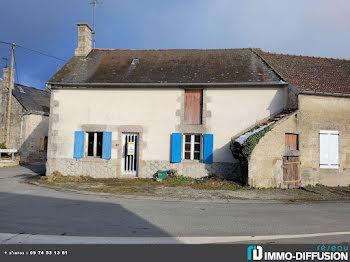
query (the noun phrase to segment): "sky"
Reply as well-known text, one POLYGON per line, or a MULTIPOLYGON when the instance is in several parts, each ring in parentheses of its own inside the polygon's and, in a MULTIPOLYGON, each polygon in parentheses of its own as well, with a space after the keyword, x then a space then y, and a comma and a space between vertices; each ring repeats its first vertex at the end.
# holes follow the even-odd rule
MULTIPOLYGON (((272 52, 312 56, 350 59, 350 0, 203 0, 101 0, 96 9, 96 48, 152 49, 197 48, 205 49, 218 48, 242 48, 253 47, 272 52)), ((88 23, 92 26, 92 0, 0 0, 0 41, 12 42, 28 48, 37 50, 67 60, 71 58, 77 45, 77 30, 76 23, 88 23)), ((15 81, 26 85, 44 89, 47 81, 63 66, 64 62, 32 53, 20 48, 15 49, 16 70, 15 81)), ((0 68, 4 67, 6 62, 1 58, 7 58, 10 62, 10 46, 0 44, 0 68)))

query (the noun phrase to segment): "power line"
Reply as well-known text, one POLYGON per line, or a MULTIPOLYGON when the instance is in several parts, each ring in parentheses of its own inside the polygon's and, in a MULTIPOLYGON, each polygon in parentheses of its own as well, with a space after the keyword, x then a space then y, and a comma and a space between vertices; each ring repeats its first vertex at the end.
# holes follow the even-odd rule
POLYGON ((12 44, 7 42, 1 41, 0 42, 0 43, 9 45, 13 45, 12 44))
POLYGON ((58 57, 46 54, 41 51, 39 51, 31 49, 18 45, 16 46, 19 47, 28 51, 29 51, 45 56, 55 59, 65 62, 67 62, 66 60, 59 58, 58 57))
MULTIPOLYGON (((17 45, 15 46, 26 50, 32 52, 48 57, 59 60, 65 62, 67 62, 67 60, 54 56, 47 54, 41 51, 36 50, 28 48, 25 47, 20 45, 17 45)), ((0 43, 10 45, 11 45, 13 44, 8 42, 2 41, 0 39, 0 43)))

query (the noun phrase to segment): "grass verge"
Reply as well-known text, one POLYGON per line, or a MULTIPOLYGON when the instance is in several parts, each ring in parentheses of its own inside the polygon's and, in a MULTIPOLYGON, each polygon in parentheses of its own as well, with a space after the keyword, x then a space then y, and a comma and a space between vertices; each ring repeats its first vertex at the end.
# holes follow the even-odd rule
POLYGON ((64 176, 59 173, 55 173, 49 176, 33 177, 37 183, 45 185, 82 191, 106 193, 138 194, 163 197, 191 199, 228 199, 281 200, 290 202, 305 201, 334 200, 350 200, 350 187, 329 187, 321 185, 311 186, 307 186, 303 188, 290 189, 272 188, 253 188, 246 186, 242 186, 234 182, 220 179, 216 177, 193 178, 181 176, 177 176, 169 177, 159 182, 149 178, 95 178, 84 176, 64 176), (189 189, 197 189, 195 190, 187 190, 189 189))

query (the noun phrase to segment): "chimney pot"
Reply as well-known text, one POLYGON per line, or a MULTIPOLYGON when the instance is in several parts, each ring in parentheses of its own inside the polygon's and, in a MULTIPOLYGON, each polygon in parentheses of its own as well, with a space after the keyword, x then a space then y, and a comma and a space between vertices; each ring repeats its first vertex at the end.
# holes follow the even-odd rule
POLYGON ((89 54, 92 49, 92 29, 88 24, 84 23, 79 23, 78 25, 77 23, 78 29, 78 46, 75 50, 75 56, 86 56, 89 54))

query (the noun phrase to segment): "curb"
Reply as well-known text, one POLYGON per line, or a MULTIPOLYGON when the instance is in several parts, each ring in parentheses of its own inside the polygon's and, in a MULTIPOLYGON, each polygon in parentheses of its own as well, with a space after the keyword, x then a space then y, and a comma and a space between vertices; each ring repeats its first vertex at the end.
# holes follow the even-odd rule
POLYGON ((251 236, 216 236, 212 237, 208 236, 196 237, 106 237, 84 236, 72 236, 50 235, 13 234, 7 233, 0 233, 0 244, 68 244, 227 244, 257 241, 259 241, 289 239, 312 238, 319 237, 350 235, 350 232, 329 232, 327 233, 294 234, 288 235, 273 235, 251 236))

